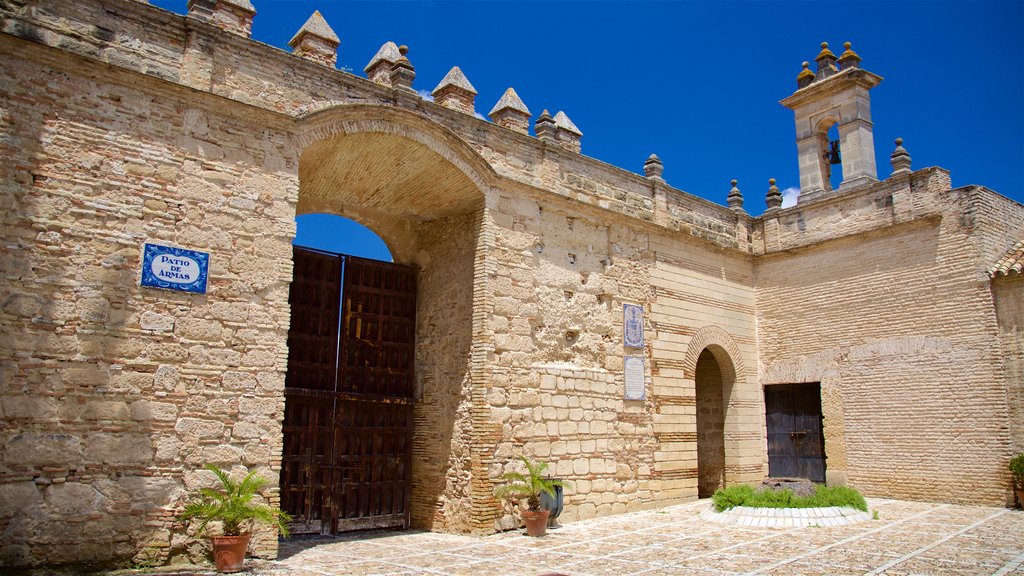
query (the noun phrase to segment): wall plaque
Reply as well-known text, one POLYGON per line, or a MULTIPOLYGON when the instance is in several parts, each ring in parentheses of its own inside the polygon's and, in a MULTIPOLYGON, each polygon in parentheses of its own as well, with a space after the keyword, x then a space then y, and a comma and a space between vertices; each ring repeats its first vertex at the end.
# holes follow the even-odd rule
POLYGON ((625 356, 624 361, 625 391, 625 400, 641 400, 645 398, 645 368, 644 357, 640 356, 625 356))
POLYGON ((644 346, 643 323, 643 307, 638 305, 630 304, 624 304, 624 343, 625 347, 641 348, 644 346))
POLYGON ((144 247, 141 281, 141 286, 168 289, 202 294, 206 293, 209 258, 208 253, 146 243, 144 247))

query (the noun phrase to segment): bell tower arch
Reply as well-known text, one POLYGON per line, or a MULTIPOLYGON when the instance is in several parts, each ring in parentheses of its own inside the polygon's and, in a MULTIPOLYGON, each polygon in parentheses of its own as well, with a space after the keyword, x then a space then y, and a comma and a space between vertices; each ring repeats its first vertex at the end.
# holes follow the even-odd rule
POLYGON ((860 58, 846 42, 843 54, 837 58, 824 42, 816 59, 817 71, 811 72, 808 61, 803 63, 803 70, 797 77, 798 91, 780 102, 795 113, 801 191, 800 201, 810 200, 833 191, 828 179, 833 164, 841 164, 843 178, 838 190, 844 191, 877 181, 869 91, 880 83, 884 78, 860 68, 860 58), (834 124, 838 127, 838 140, 832 143, 827 136, 827 131, 834 124))

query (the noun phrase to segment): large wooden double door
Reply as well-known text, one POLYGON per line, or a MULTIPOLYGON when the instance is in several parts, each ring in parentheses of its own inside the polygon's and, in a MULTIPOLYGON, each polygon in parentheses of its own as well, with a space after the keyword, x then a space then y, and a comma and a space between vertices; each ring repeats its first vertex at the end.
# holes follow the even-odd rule
POLYGON ((768 443, 769 477, 798 477, 821 483, 825 482, 825 460, 820 387, 819 383, 770 385, 764 388, 768 443))
POLYGON ((351 530, 409 526, 410 468, 415 340, 416 276, 415 268, 295 247, 294 252, 294 276, 289 298, 291 309, 281 480, 281 507, 293 517, 293 532, 331 534, 351 530))

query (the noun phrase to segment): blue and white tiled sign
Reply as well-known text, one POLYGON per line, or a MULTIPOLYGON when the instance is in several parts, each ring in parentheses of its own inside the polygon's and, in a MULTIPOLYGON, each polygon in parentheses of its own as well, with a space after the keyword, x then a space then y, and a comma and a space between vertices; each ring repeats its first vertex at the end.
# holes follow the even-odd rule
POLYGON ((639 348, 644 347, 643 322, 643 307, 638 305, 630 304, 624 304, 624 346, 628 347, 639 348))
POLYGON ((209 259, 208 253, 146 243, 144 247, 141 281, 142 286, 190 292, 202 294, 206 293, 209 259))

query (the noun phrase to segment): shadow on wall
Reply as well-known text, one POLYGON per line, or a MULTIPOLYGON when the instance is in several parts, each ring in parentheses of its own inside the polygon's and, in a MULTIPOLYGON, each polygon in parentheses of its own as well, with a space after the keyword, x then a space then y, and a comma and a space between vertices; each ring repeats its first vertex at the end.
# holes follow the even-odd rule
POLYGON ((465 532, 469 529, 468 517, 472 509, 471 488, 471 384, 470 373, 473 320, 473 293, 475 250, 478 235, 476 214, 463 214, 420 223, 418 241, 422 262, 418 277, 416 368, 417 390, 413 414, 412 475, 412 527, 434 530, 465 532))

